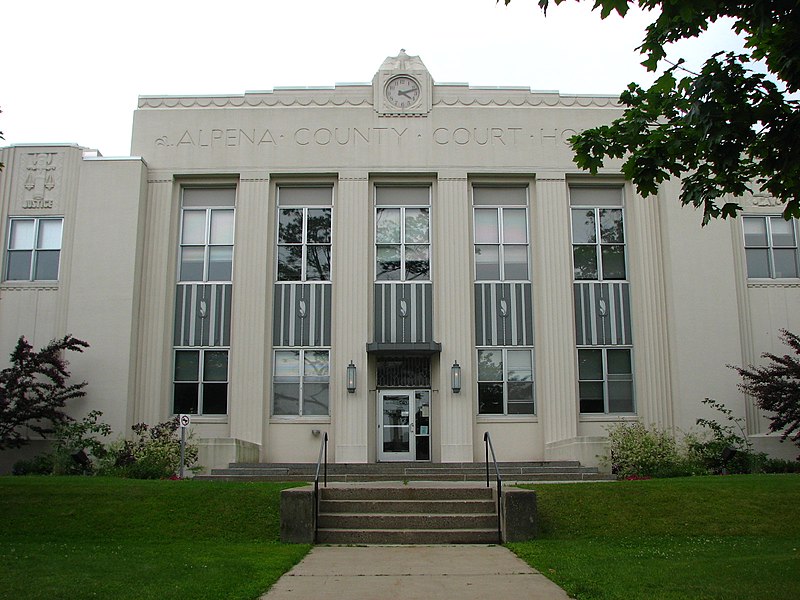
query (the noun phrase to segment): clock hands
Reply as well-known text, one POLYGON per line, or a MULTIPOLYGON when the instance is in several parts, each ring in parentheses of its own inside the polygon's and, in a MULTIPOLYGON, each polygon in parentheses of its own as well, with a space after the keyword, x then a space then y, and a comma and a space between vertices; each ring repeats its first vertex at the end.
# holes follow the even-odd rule
POLYGON ((398 90, 397 93, 410 99, 411 97, 410 93, 414 91, 416 91, 412 88, 405 90, 398 90))

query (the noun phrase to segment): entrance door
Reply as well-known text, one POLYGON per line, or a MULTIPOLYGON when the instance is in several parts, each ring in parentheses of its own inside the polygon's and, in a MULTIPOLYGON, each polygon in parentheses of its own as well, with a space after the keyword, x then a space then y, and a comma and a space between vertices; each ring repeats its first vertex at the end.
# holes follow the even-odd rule
POLYGON ((430 461, 430 390, 383 390, 379 392, 378 411, 378 461, 430 461))

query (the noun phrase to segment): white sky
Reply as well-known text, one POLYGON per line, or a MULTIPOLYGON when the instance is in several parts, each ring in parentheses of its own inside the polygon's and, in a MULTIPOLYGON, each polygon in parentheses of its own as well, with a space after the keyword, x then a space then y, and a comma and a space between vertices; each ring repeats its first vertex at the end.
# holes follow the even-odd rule
MULTIPOLYGON (((231 94, 289 86, 331 86, 339 82, 369 82, 385 58, 405 49, 409 55, 419 55, 437 82, 463 82, 478 86, 519 86, 570 93, 618 94, 631 80, 647 85, 654 77, 639 65, 643 57, 636 51, 650 18, 639 12, 623 19, 613 15, 604 21, 590 11, 591 3, 553 5, 545 18, 534 0, 515 0, 507 7, 492 0, 145 0, 123 3, 110 0, 40 0, 5 3, 2 9, 4 59, 0 74, 0 127, 7 145, 18 143, 73 143, 99 150, 105 157, 129 154, 132 117, 139 95, 231 94)), ((715 50, 734 48, 734 35, 724 26, 676 49, 673 55, 685 57, 696 68, 715 50)))

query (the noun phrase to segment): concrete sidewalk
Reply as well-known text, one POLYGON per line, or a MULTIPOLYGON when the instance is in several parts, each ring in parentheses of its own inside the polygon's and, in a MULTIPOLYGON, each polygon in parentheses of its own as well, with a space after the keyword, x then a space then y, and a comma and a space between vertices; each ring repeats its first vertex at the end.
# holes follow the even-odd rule
POLYGON ((430 600, 435 599, 482 600, 499 597, 503 600, 568 600, 568 594, 502 546, 466 545, 430 545, 423 546, 317 546, 297 565, 280 579, 260 600, 316 599, 381 600, 430 600))

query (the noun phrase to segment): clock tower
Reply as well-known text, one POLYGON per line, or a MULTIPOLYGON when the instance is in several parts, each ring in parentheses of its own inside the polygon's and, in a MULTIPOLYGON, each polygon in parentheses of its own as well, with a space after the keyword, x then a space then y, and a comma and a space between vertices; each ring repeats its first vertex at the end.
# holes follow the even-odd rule
POLYGON ((383 63, 373 79, 373 99, 375 110, 379 115, 392 116, 427 116, 431 109, 433 80, 427 69, 418 56, 408 56, 404 49, 396 56, 387 58, 383 63))

